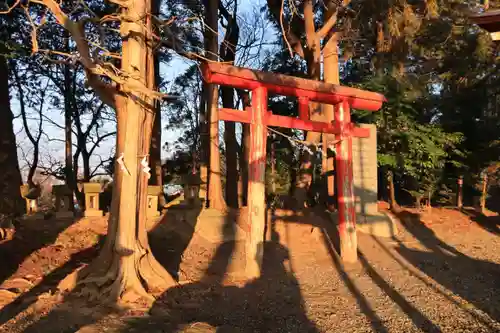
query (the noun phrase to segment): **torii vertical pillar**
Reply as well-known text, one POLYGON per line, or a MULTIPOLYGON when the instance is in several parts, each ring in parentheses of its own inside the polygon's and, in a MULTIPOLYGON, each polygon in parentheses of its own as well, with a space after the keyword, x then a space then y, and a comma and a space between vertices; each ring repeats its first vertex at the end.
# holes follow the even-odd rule
POLYGON ((267 89, 263 87, 258 87, 252 91, 252 106, 250 130, 249 169, 248 200, 247 236, 246 247, 246 275, 250 278, 257 278, 260 276, 264 249, 263 238, 265 227, 266 214, 265 191, 266 146, 267 136, 267 131, 265 119, 267 114, 267 89))
POLYGON ((348 263, 357 262, 357 245, 356 222, 354 199, 353 176, 352 151, 352 136, 349 130, 350 118, 350 109, 348 103, 345 101, 335 106, 335 122, 339 125, 340 133, 336 135, 336 169, 337 177, 336 177, 338 205, 338 227, 340 243, 340 252, 343 261, 348 263))

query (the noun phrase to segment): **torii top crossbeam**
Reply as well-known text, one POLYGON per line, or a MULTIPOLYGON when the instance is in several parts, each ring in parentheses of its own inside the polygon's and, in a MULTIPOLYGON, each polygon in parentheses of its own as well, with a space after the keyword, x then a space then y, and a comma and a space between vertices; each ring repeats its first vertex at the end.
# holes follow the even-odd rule
POLYGON ((204 79, 208 82, 224 85, 228 85, 236 88, 252 90, 258 87, 265 87, 270 92, 275 93, 280 95, 302 97, 316 102, 335 105, 347 100, 352 108, 370 111, 375 111, 379 110, 385 100, 384 96, 378 93, 332 84, 301 78, 249 69, 218 63, 205 63, 202 67, 204 79))
MULTIPOLYGON (((284 75, 265 72, 218 63, 203 63, 202 68, 203 76, 207 82, 241 89, 254 90, 258 88, 262 88, 269 92, 281 95, 298 97, 299 103, 299 118, 275 115, 270 112, 264 115, 266 124, 270 126, 282 127, 335 134, 349 134, 355 137, 369 137, 369 130, 355 127, 350 121, 350 111, 346 110, 346 118, 341 123, 338 118, 334 123, 327 123, 310 120, 309 109, 309 102, 313 101, 326 104, 339 105, 344 103, 344 109, 355 108, 370 111, 377 111, 382 105, 385 100, 384 96, 378 93, 311 80, 284 75)), ((219 112, 219 120, 251 123, 252 115, 247 112, 221 108, 219 112)))

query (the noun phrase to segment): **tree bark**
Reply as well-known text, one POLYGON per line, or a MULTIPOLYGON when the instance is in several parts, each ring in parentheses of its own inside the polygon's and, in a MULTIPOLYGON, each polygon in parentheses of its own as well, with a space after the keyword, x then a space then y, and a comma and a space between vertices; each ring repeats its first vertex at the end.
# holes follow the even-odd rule
MULTIPOLYGON (((340 84, 339 68, 338 43, 338 37, 337 33, 332 33, 323 48, 324 78, 324 83, 340 84)), ((323 147, 323 170, 323 177, 326 183, 326 194, 325 203, 329 210, 334 210, 335 206, 334 201, 335 190, 334 167, 335 159, 328 155, 328 142, 333 142, 336 136, 329 134, 323 134, 322 149, 323 147)), ((327 122, 331 122, 334 121, 334 105, 323 104, 323 113, 327 122)))
MULTIPOLYGON (((143 93, 131 92, 124 97, 114 94, 117 117, 117 157, 123 156, 123 171, 117 160, 115 164, 115 180, 111 211, 106 242, 99 256, 93 263, 77 273, 76 278, 87 287, 83 290, 98 290, 97 296, 108 296, 113 300, 132 301, 141 296, 151 298, 148 292, 160 291, 175 284, 174 280, 156 260, 152 254, 147 240, 146 221, 146 203, 147 179, 140 162, 149 151, 152 132, 154 108, 151 99, 143 93)), ((122 46, 122 70, 133 77, 138 77, 145 87, 152 86, 147 72, 151 67, 151 38, 145 39, 151 25, 150 19, 147 14, 151 5, 149 1, 139 0, 129 0, 124 13, 130 20, 122 23, 120 32, 123 37, 122 46)), ((75 277, 68 276, 60 285, 60 289, 71 289, 74 285, 75 277)))
MULTIPOLYGON (((63 64, 64 80, 64 108, 65 130, 65 176, 67 185, 74 194, 78 191, 76 183, 78 178, 78 170, 73 170, 72 138, 72 116, 74 111, 73 98, 72 94, 74 94, 72 81, 72 74, 69 64, 63 64)), ((69 39, 69 34, 66 34, 65 50, 69 53, 70 52, 69 39)), ((73 210, 73 196, 70 196, 70 209, 73 210)))
POLYGON ((39 159, 39 144, 42 133, 42 128, 43 120, 42 115, 45 97, 45 89, 40 90, 41 98, 38 111, 39 117, 38 132, 35 138, 29 127, 28 122, 25 98, 26 98, 19 74, 14 61, 9 63, 11 72, 13 73, 15 80, 15 84, 18 91, 18 96, 21 115, 25 132, 33 147, 33 160, 30 166, 27 178, 27 183, 30 189, 30 191, 35 188, 35 194, 37 198, 40 194, 40 187, 35 184, 33 179, 38 167, 39 159))
MULTIPOLYGON (((238 208, 238 168, 237 143, 235 129, 235 123, 231 121, 224 122, 225 128, 224 136, 226 151, 226 189, 225 194, 227 205, 232 208, 238 208)), ((227 25, 226 34, 223 42, 220 47, 220 58, 226 63, 234 63, 235 59, 236 46, 239 40, 239 27, 237 23, 236 13, 231 17, 228 12, 224 10, 225 17, 227 21, 227 25)), ((234 109, 234 88, 223 86, 221 87, 222 103, 224 108, 234 109)))
MULTIPOLYGON (((313 6, 312 0, 308 0, 304 2, 304 20, 307 44, 307 48, 304 52, 307 65, 308 78, 314 80, 321 80, 321 50, 320 39, 315 29, 313 6)), ((301 158, 301 164, 295 191, 295 197, 298 207, 303 209, 306 205, 307 195, 310 189, 312 181, 312 174, 314 171, 314 156, 310 154, 308 150, 303 150, 301 158)), ((324 115, 321 106, 314 101, 309 104, 309 119, 317 121, 324 121, 324 115)), ((306 132, 306 141, 311 145, 311 150, 315 153, 315 146, 320 142, 321 134, 316 132, 306 132)))
POLYGON ((396 200, 394 184, 394 177, 392 171, 388 171, 387 175, 389 194, 389 198, 390 210, 396 213, 400 211, 399 206, 396 200))
MULTIPOLYGON (((153 131, 151 143, 150 156, 151 177, 149 181, 150 186, 151 185, 163 186, 163 179, 161 158, 162 144, 162 130, 161 107, 161 102, 155 102, 155 113, 153 125, 153 131)), ((160 64, 159 55, 152 51, 153 61, 153 66, 154 80, 151 82, 155 84, 150 88, 157 89, 161 83, 160 68, 160 64)), ((157 16, 160 11, 160 6, 161 2, 158 0, 152 0, 152 13, 157 16)), ((166 203, 165 197, 163 195, 159 197, 159 206, 163 208, 166 203)))
POLYGON ((21 215, 24 211, 24 207, 22 198, 20 192, 20 186, 22 182, 18 162, 17 149, 13 125, 13 116, 10 105, 9 85, 8 84, 9 73, 6 58, 2 55, 4 50, 0 42, 0 185, 0 214, 9 215, 21 215))
MULTIPOLYGON (((209 164, 208 195, 208 199, 209 207, 219 210, 225 210, 227 207, 223 196, 220 163, 219 136, 218 107, 218 90, 215 84, 207 85, 207 108, 209 123, 209 151, 210 155, 209 164)), ((219 0, 210 0, 205 9, 207 27, 205 31, 207 58, 213 61, 217 61, 218 45, 218 14, 219 0)))
MULTIPOLYGON (((240 185, 241 206, 247 206, 248 192, 248 185, 249 177, 248 173, 249 169, 249 161, 250 139, 250 124, 242 123, 241 144, 240 154, 239 159, 239 167, 241 175, 240 177, 241 187, 240 185)), ((249 93, 245 91, 238 91, 242 100, 243 108, 248 111, 251 105, 249 93)))

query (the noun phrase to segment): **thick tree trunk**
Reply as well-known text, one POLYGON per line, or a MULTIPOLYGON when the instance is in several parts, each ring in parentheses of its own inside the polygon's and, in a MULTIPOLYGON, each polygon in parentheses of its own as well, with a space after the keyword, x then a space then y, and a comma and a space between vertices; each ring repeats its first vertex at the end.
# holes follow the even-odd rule
MULTIPOLYGON (((155 104, 155 115, 153 125, 153 131, 151 143, 150 156, 151 177, 149 181, 150 185, 162 186, 163 184, 162 166, 161 162, 162 138, 161 104, 157 101, 155 104)), ((161 83, 160 68, 160 63, 158 54, 152 51, 153 63, 153 73, 150 72, 149 75, 154 75, 154 79, 151 82, 155 84, 150 88, 157 89, 161 83)), ((158 15, 161 1, 157 0, 152 0, 152 11, 154 15, 158 15)), ((159 207, 164 207, 166 201, 164 196, 159 196, 159 207)))
POLYGON ((200 197, 205 199, 205 205, 208 205, 208 176, 209 148, 209 135, 208 116, 207 109, 208 111, 207 98, 208 84, 203 81, 201 90, 199 110, 199 117, 200 139, 201 152, 199 160, 199 166, 200 178, 202 183, 200 189, 200 197))
MULTIPOLYGON (((146 220, 146 203, 147 179, 140 162, 149 151, 151 138, 154 109, 150 98, 142 94, 138 94, 117 99, 117 157, 123 155, 124 171, 117 161, 115 167, 115 180, 111 211, 106 242, 98 258, 75 276, 92 290, 98 289, 98 295, 108 296, 113 300, 133 301, 140 296, 151 298, 148 292, 162 290, 175 284, 174 280, 154 258, 147 241, 146 220)), ((150 4, 142 0, 130 0, 124 14, 131 20, 121 25, 121 35, 125 37, 122 44, 122 70, 134 77, 139 77, 146 87, 151 85, 147 72, 151 65, 147 63, 151 58, 151 44, 147 44, 144 36, 146 32, 144 27, 151 24, 146 14, 150 4)), ((70 276, 60 285, 60 289, 71 289, 74 285, 75 277, 70 276)))
MULTIPOLYGON (((211 84, 207 86, 207 110, 209 122, 209 134, 210 146, 209 150, 210 156, 209 164, 208 195, 208 202, 210 207, 219 210, 225 210, 227 207, 223 196, 221 174, 220 160, 219 139, 218 104, 218 90, 216 85, 211 84)), ((217 61, 218 45, 218 14, 219 0, 210 0, 205 9, 207 27, 205 33, 206 42, 207 58, 213 61, 217 61)))
MULTIPOLYGON (((240 181, 241 185, 240 188, 241 206, 247 206, 248 187, 248 183, 249 179, 248 176, 249 160, 250 138, 250 124, 242 123, 241 143, 241 147, 239 159, 240 181)), ((247 111, 251 103, 249 93, 245 91, 239 91, 243 104, 243 108, 247 111)))
MULTIPOLYGON (((336 32, 330 36, 323 49, 324 77, 324 82, 340 85, 339 66, 339 58, 337 50, 338 44, 336 32)), ((323 151, 323 177, 326 182, 326 194, 325 203, 330 210, 334 209, 335 182, 334 175, 334 158, 328 156, 328 142, 334 141, 335 137, 334 135, 325 135, 323 137, 322 145, 323 151)), ((323 107, 323 111, 326 121, 330 122, 334 121, 334 106, 326 104, 321 107, 323 107)))
MULTIPOLYGON (((28 124, 25 95, 21 81, 17 71, 16 64, 14 61, 9 62, 10 69, 13 74, 15 79, 15 83, 18 93, 19 106, 25 132, 28 138, 33 145, 33 160, 30 166, 29 171, 27 178, 27 183, 29 186, 30 190, 36 188, 36 184, 35 184, 33 179, 38 166, 39 160, 39 143, 41 134, 42 126, 42 115, 41 115, 43 104, 40 107, 40 115, 38 132, 36 139, 32 134, 28 124)), ((37 196, 40 195, 39 191, 37 196)))
MULTIPOLYGON (((226 149, 226 191, 225 195, 228 206, 234 208, 238 208, 238 164, 237 147, 238 147, 235 130, 235 122, 227 121, 224 123, 225 127, 224 137, 226 149)), ((228 20, 225 38, 224 42, 220 45, 220 55, 223 62, 230 63, 234 63, 235 58, 236 46, 239 40, 239 27, 235 16, 230 16, 229 13, 225 13, 226 20, 228 20)), ((221 89, 223 107, 226 108, 234 109, 234 88, 222 86, 221 89)))
POLYGON ((224 136, 226 148, 226 185, 225 183, 226 191, 225 195, 226 201, 228 206, 234 208, 238 208, 238 177, 239 179, 237 164, 238 166, 237 157, 237 145, 235 129, 235 122, 225 122, 225 131, 224 136))
POLYGON ((90 166, 90 155, 86 150, 82 150, 81 157, 82 155, 83 167, 83 178, 84 182, 89 182, 91 177, 90 166))
MULTIPOLYGON (((295 197, 298 208, 304 208, 306 205, 307 195, 310 189, 312 181, 314 169, 314 156, 310 154, 308 150, 303 150, 301 157, 301 164, 295 191, 295 197)), ((320 60, 321 52, 318 41, 318 46, 306 53, 306 59, 308 70, 308 77, 313 80, 320 80, 321 76, 321 67, 320 60)), ((309 119, 317 121, 324 121, 324 117, 321 106, 315 102, 311 102, 309 105, 309 119)), ((321 134, 317 132, 306 132, 306 140, 310 145, 311 150, 315 153, 316 151, 315 146, 320 142, 321 134)))
POLYGON ((0 43, 0 185, 0 214, 11 215, 18 215, 24 212, 24 207, 20 192, 20 186, 22 182, 18 163, 16 143, 13 126, 13 116, 10 105, 10 101, 8 81, 8 70, 6 58, 1 55, 3 50, 0 43))

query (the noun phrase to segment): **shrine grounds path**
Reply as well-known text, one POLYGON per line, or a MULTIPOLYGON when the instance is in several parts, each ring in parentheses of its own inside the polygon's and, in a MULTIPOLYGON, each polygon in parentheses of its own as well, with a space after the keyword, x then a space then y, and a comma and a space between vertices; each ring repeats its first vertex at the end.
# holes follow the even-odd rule
POLYGON ((228 222, 223 225, 224 241, 216 243, 202 227, 193 233, 192 229, 179 227, 179 215, 169 214, 157 225, 152 226, 151 241, 156 257, 172 272, 177 272, 181 284, 157 296, 157 300, 148 306, 138 304, 132 309, 117 309, 73 295, 59 295, 54 287, 68 273, 91 260, 96 254, 106 226, 105 219, 71 221, 53 220, 26 221, 11 239, 0 243, 0 332, 83 332, 387 332, 500 332, 500 222, 497 216, 480 216, 470 210, 463 213, 455 210, 434 208, 426 211, 407 209, 398 214, 398 235, 393 238, 378 238, 359 233, 359 263, 343 266, 335 250, 334 226, 321 212, 276 211, 270 219, 264 250, 265 258, 262 278, 242 283, 237 272, 241 267, 242 241, 225 233, 238 233, 228 222))

